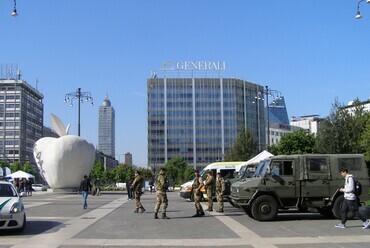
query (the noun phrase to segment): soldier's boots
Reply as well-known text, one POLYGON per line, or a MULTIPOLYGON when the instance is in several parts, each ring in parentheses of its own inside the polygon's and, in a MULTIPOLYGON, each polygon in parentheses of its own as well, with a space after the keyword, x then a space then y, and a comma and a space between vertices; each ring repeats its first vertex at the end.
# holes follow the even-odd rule
POLYGON ((217 209, 217 212, 222 213, 224 212, 223 209, 219 209, 218 211, 217 209))
POLYGON ((139 209, 141 210, 140 213, 144 213, 146 210, 142 207, 139 209))
POLYGON ((195 215, 191 216, 194 217, 201 217, 200 212, 198 210, 195 215))
POLYGON ((213 208, 211 207, 209 207, 205 210, 211 212, 213 211, 213 208))
POLYGON ((169 219, 171 218, 167 217, 166 213, 162 213, 162 219, 169 219))
POLYGON ((158 213, 154 213, 154 219, 158 219, 158 213))
POLYGON ((135 213, 139 213, 139 210, 138 212, 139 208, 136 208, 134 212, 135 213))
POLYGON ((200 211, 200 216, 204 216, 205 214, 203 210, 200 211))

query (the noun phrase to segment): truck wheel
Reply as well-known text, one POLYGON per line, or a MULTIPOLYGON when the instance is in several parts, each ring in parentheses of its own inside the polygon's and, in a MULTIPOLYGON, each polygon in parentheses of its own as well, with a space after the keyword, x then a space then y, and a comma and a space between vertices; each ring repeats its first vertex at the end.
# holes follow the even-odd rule
POLYGON ((333 213, 330 207, 320 207, 322 208, 317 208, 318 213, 324 217, 328 218, 332 218, 333 217, 333 213))
POLYGON ((250 207, 243 207, 243 209, 247 215, 251 218, 253 218, 252 212, 250 207))
MULTIPOLYGON (((341 219, 342 215, 341 210, 342 210, 342 206, 344 201, 344 195, 339 195, 341 196, 337 197, 333 205, 332 211, 335 218, 340 219, 341 219)), ((347 219, 349 219, 349 220, 354 218, 354 213, 352 212, 347 212, 347 219)))
POLYGON ((254 218, 255 219, 259 221, 266 221, 273 220, 276 216, 278 212, 278 205, 276 201, 273 197, 268 195, 264 195, 259 197, 252 203, 251 212, 254 218))

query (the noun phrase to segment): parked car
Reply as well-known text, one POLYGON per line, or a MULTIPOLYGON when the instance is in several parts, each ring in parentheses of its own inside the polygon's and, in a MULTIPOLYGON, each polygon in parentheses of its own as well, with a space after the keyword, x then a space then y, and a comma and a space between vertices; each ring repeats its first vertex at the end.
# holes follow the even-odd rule
POLYGON ((4 181, 0 181, 0 230, 6 230, 11 229, 16 230, 20 232, 24 231, 26 224, 26 215, 22 199, 12 184, 8 182, 4 181))
POLYGON ((43 188, 45 188, 45 186, 41 184, 32 184, 32 188, 36 191, 42 191, 43 188))

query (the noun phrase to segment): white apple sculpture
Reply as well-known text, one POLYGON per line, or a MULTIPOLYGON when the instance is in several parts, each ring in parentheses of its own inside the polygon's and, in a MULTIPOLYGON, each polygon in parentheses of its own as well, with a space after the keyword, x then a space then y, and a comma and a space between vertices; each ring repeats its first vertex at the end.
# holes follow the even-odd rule
POLYGON ((51 113, 51 122, 54 129, 60 137, 59 138, 49 137, 45 137, 38 140, 35 144, 33 153, 37 164, 41 174, 52 189, 69 189, 78 187, 84 175, 89 175, 94 162, 95 154, 95 150, 94 146, 78 136, 74 135, 68 135, 69 125, 68 125, 66 130, 61 120, 51 113))

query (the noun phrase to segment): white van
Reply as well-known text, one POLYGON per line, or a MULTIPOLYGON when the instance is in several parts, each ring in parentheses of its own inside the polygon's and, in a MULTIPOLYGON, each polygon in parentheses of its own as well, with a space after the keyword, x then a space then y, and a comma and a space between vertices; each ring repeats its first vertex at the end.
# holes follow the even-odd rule
MULTIPOLYGON (((240 166, 246 163, 242 161, 236 161, 234 162, 218 162, 212 163, 208 165, 202 170, 201 170, 199 174, 200 174, 204 181, 206 177, 206 172, 211 171, 215 179, 217 174, 218 173, 222 173, 221 174, 224 179, 228 179, 233 178, 235 177, 235 173, 239 171, 236 171, 242 167, 240 166)), ((185 183, 180 186, 180 197, 182 197, 186 199, 189 199, 193 201, 192 186, 194 179, 185 183)), ((202 187, 201 190, 204 199, 206 199, 207 198, 204 187, 202 187)))

